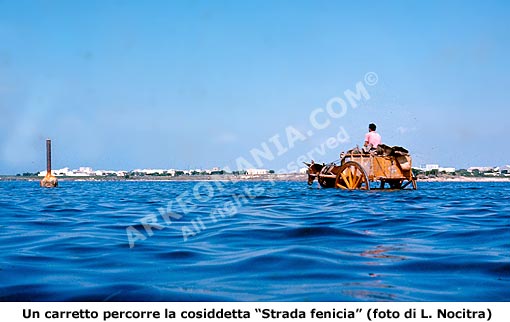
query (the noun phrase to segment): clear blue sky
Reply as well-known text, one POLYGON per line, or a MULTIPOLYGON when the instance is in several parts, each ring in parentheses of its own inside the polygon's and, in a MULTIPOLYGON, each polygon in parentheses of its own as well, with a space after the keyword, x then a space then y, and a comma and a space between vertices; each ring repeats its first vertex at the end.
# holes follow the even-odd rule
POLYGON ((319 161, 333 161, 340 151, 362 143, 368 122, 376 123, 385 143, 410 148, 416 164, 439 163, 444 166, 501 165, 510 163, 508 143, 510 88, 510 1, 137 1, 0 1, 0 175, 45 169, 44 139, 53 138, 54 168, 88 166, 98 169, 169 168, 208 167, 230 165, 239 156, 249 157, 249 150, 260 145, 276 133, 285 138, 285 127, 292 126, 304 132, 311 127, 307 117, 314 108, 324 107, 331 97, 341 97, 369 72, 377 72, 379 83, 368 89, 372 98, 308 140, 297 142, 289 152, 263 165, 277 170, 312 149, 343 126, 352 140, 325 154, 319 161))

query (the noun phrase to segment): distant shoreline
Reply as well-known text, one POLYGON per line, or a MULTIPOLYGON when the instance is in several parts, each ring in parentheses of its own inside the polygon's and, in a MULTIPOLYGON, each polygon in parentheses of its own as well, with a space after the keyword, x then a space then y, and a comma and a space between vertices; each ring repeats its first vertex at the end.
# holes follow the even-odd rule
MULTIPOLYGON (((126 178, 113 176, 109 177, 98 176, 90 177, 58 177, 59 182, 71 182, 75 181, 80 182, 144 182, 161 182, 166 181, 183 182, 206 181, 234 181, 232 182, 243 181, 248 182, 252 181, 305 182, 308 177, 304 174, 265 174, 263 175, 204 175, 182 176, 139 176, 126 178)), ((510 177, 475 177, 453 176, 440 176, 438 177, 418 178, 417 182, 510 182, 510 177)), ((0 182, 17 181, 39 181, 43 178, 38 176, 5 176, 0 176, 0 182)))
MULTIPOLYGON (((196 181, 306 181, 307 178, 305 174, 266 174, 262 175, 217 175, 169 176, 136 176, 127 178, 123 177, 112 176, 68 177, 57 177, 60 182, 73 181, 99 181, 122 182, 140 182, 163 181, 191 182, 196 181)), ((21 176, 0 176, 0 181, 40 181, 43 177, 35 176, 29 176, 25 177, 21 176)))
POLYGON ((435 178, 431 178, 417 179, 418 182, 510 182, 510 177, 437 177, 435 178))

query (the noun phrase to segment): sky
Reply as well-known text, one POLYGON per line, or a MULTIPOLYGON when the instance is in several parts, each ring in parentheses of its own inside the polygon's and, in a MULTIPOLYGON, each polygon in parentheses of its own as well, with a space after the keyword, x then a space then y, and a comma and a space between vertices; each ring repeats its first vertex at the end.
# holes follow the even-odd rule
POLYGON ((362 144, 369 123, 375 122, 385 144, 405 146, 412 153, 414 166, 431 163, 462 168, 470 166, 497 166, 510 164, 508 143, 510 88, 510 1, 262 1, 14 1, 0 0, 0 175, 45 170, 45 138, 53 139, 53 168, 89 166, 95 169, 188 168, 235 167, 241 157, 257 168, 286 169, 313 150, 315 161, 328 162, 337 160, 340 152, 362 144), (330 117, 326 112, 335 98, 348 102, 346 90, 355 92, 360 81, 368 93, 353 106, 349 103, 341 117, 330 117), (310 114, 320 108, 317 120, 330 121, 328 127, 318 130, 311 126, 310 114), (324 142, 340 133, 348 134, 335 148, 324 148, 324 142), (249 151, 268 148, 262 163, 258 164, 249 151), (367 85, 366 74, 377 75, 377 84, 367 85), (281 148, 274 144, 276 135, 281 148))

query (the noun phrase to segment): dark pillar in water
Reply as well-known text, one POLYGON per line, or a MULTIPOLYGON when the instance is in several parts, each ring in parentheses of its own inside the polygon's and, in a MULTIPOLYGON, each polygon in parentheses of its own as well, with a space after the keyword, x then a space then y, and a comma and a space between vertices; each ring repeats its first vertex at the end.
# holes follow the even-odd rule
POLYGON ((47 173, 51 173, 51 141, 52 140, 48 139, 46 141, 46 147, 47 165, 47 173))

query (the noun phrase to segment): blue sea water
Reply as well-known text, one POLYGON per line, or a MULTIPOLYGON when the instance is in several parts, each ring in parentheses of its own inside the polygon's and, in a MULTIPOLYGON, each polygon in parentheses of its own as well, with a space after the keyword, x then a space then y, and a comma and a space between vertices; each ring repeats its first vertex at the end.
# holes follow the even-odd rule
POLYGON ((37 182, 0 182, 0 299, 4 301, 510 301, 510 183, 419 183, 418 191, 346 191, 310 188, 303 182, 240 182, 236 183, 190 182, 64 182, 56 189, 40 189, 37 182))

